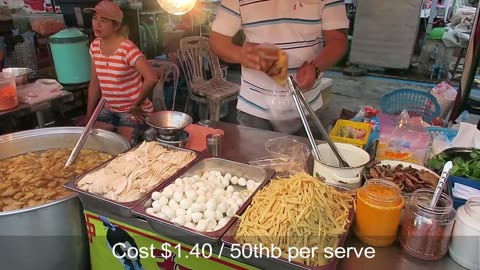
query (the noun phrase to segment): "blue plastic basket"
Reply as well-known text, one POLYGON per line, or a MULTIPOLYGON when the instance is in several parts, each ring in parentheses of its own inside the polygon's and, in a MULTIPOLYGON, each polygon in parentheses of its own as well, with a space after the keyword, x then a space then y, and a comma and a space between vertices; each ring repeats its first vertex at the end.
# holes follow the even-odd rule
POLYGON ((398 115, 402 113, 402 111, 407 110, 411 116, 421 116, 425 122, 431 123, 436 118, 440 116, 441 110, 440 106, 434 96, 428 93, 416 90, 408 89, 397 89, 390 93, 383 96, 380 102, 380 106, 382 113, 392 115, 398 115))
POLYGON ((450 140, 454 139, 458 133, 458 130, 449 128, 437 127, 427 127, 426 130, 430 135, 437 135, 442 133, 450 140))

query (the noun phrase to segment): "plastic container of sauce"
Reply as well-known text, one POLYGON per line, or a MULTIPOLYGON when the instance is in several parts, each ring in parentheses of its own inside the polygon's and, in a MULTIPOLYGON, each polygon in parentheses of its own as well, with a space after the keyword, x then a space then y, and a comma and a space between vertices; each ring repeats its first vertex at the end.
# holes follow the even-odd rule
POLYGON ((357 199, 356 214, 354 226, 354 231, 357 237, 363 242, 369 245, 379 247, 392 245, 396 239, 398 227, 400 223, 401 212, 404 205, 404 200, 401 195, 400 188, 394 183, 386 180, 378 179, 371 179, 362 187, 357 192, 357 199))
POLYGON ((462 206, 457 209, 457 215, 452 234, 449 250, 450 257, 460 265, 468 269, 480 269, 480 197, 475 197, 468 200, 465 205, 462 206))
POLYGON ((436 206, 430 207, 434 191, 434 189, 422 188, 415 191, 410 198, 407 203, 402 221, 400 235, 400 244, 404 252, 419 259, 426 260, 438 260, 445 256, 448 250, 448 246, 450 239, 456 215, 453 205, 452 199, 446 194, 442 193, 436 206))
POLYGON ((0 111, 9 110, 15 108, 19 104, 16 90, 15 77, 14 75, 7 73, 2 72, 1 74, 0 72, 0 111))

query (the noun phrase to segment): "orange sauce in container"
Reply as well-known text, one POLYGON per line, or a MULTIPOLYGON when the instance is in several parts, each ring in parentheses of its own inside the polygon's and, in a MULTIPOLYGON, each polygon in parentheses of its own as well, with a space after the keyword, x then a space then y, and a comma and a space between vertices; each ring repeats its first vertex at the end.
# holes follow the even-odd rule
POLYGON ((16 90, 15 77, 9 74, 5 73, 0 73, 0 111, 5 110, 13 109, 14 108, 19 104, 16 90))
POLYGON ((395 184, 387 180, 375 179, 371 179, 361 188, 357 191, 356 212, 354 227, 354 231, 357 237, 363 242, 372 246, 389 246, 393 244, 396 238, 400 220, 401 212, 404 206, 404 200, 400 192, 400 188, 395 184))

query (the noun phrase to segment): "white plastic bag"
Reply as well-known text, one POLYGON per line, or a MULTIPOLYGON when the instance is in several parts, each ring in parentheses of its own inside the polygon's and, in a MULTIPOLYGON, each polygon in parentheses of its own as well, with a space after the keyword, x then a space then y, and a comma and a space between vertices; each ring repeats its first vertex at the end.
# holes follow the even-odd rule
POLYGON ((273 95, 265 95, 266 100, 266 104, 272 116, 272 120, 282 121, 283 120, 289 120, 294 119, 299 117, 292 95, 289 90, 288 87, 284 87, 279 85, 275 83, 272 90, 273 95))
POLYGON ((292 137, 287 136, 285 137, 281 137, 268 140, 265 143, 265 148, 269 153, 270 155, 249 161, 249 164, 263 168, 268 168, 276 170, 277 174, 276 175, 280 177, 287 177, 296 173, 305 171, 307 160, 310 154, 310 148, 306 145, 298 141, 292 137))
POLYGON ((457 90, 447 82, 444 81, 434 87, 431 91, 431 94, 436 97, 437 100, 441 108, 441 117, 444 118, 446 117, 452 108, 454 104, 457 94, 457 90))

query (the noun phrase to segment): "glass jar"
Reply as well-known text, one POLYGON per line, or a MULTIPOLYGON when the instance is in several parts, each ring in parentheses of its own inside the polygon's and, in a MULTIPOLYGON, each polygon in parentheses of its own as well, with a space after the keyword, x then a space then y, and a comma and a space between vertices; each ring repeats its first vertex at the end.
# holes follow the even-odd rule
POLYGON ((430 208, 430 204, 434 193, 434 189, 423 188, 415 191, 408 201, 404 214, 401 226, 400 237, 400 244, 404 252, 414 257, 425 260, 437 260, 443 257, 448 252, 448 246, 456 214, 453 208, 453 200, 447 195, 442 193, 436 206, 430 208))
POLYGON ((449 248, 449 254, 452 259, 462 266, 468 269, 480 269, 480 197, 471 198, 462 206, 457 209, 457 217, 453 228, 452 237, 449 248))
POLYGON ((357 191, 356 208, 356 214, 354 226, 354 231, 357 237, 363 242, 372 246, 389 246, 393 244, 396 238, 402 209, 404 206, 404 200, 401 195, 400 188, 394 183, 390 181, 379 179, 371 179, 362 187, 357 191))
POLYGON ((19 104, 16 90, 15 77, 13 74, 3 72, 1 73, 0 74, 0 111, 5 110, 13 109, 14 108, 19 104))

